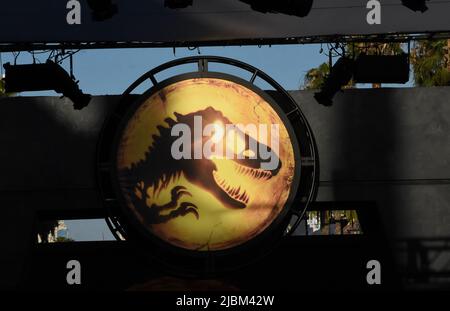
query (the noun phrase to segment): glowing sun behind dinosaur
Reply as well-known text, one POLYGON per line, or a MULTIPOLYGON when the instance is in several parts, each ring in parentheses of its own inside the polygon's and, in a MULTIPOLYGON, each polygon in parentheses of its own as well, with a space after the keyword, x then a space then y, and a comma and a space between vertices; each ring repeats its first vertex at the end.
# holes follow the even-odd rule
POLYGON ((294 173, 297 174, 292 143, 285 125, 271 105, 259 95, 245 86, 226 80, 211 78, 185 80, 172 84, 153 94, 138 107, 122 132, 117 153, 117 166, 121 191, 128 207, 134 216, 150 233, 175 246, 192 250, 223 250, 245 243, 264 231, 282 211, 290 194, 294 173), (241 158, 232 159, 216 156, 208 158, 174 159, 170 154, 171 147, 177 138, 170 134, 176 124, 186 124, 193 127, 194 118, 202 116, 204 125, 213 124, 214 130, 209 137, 192 138, 192 146, 205 143, 209 140, 215 144, 215 149, 220 144, 226 150, 231 150, 235 155, 240 154, 241 158), (272 130, 268 131, 269 137, 263 141, 255 133, 243 132, 241 138, 229 143, 230 132, 225 131, 228 124, 279 125, 276 135, 272 130), (261 166, 267 159, 260 157, 260 153, 250 147, 255 141, 279 162, 275 167, 267 168, 261 166))

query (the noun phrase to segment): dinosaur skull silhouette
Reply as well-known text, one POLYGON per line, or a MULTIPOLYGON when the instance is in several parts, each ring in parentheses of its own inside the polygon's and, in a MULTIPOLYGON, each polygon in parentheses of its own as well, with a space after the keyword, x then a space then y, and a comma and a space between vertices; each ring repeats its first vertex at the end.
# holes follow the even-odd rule
MULTIPOLYGON (((198 207, 191 203, 187 202, 178 203, 181 197, 191 195, 185 187, 177 185, 171 189, 171 201, 163 205, 147 205, 148 189, 153 188, 153 195, 168 187, 171 182, 176 180, 183 175, 191 183, 214 195, 226 208, 235 209, 241 209, 246 208, 250 198, 244 186, 231 186, 230 181, 220 175, 217 170, 217 166, 211 158, 204 157, 196 158, 193 154, 197 143, 205 144, 211 137, 201 135, 201 143, 195 135, 191 135, 191 157, 175 160, 171 153, 171 148, 177 137, 172 136, 172 129, 178 124, 183 124, 194 130, 195 117, 202 117, 202 127, 219 122, 221 124, 232 124, 232 122, 219 111, 209 107, 203 110, 183 115, 175 112, 175 119, 165 118, 165 125, 158 125, 159 134, 153 136, 153 143, 148 149, 143 160, 119 171, 119 178, 122 188, 127 190, 127 195, 148 224, 164 223, 174 218, 186 215, 190 213, 199 218, 198 207), (173 210, 169 213, 161 214, 166 210, 173 210)), ((268 146, 245 133, 240 132, 242 139, 242 148, 236 151, 233 158, 228 161, 233 161, 234 174, 248 176, 256 181, 269 179, 278 174, 283 164, 277 154, 268 146), (270 160, 261 158, 254 146, 264 147, 271 155, 271 161, 275 156, 277 165, 274 169, 262 169, 263 164, 270 160)))

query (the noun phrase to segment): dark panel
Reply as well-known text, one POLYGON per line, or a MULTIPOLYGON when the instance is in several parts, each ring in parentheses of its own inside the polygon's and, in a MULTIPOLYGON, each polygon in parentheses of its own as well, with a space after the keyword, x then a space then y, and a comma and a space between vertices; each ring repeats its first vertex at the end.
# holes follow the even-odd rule
POLYGON ((95 97, 87 108, 80 111, 74 111, 71 100, 46 97, 15 97, 11 98, 1 99, 0 112, 0 145, 4 147, 0 149, 0 169, 2 173, 0 180, 0 190, 35 190, 77 188, 95 188, 95 154, 100 131, 108 111, 115 103, 116 97, 95 97))
POLYGON ((319 40, 324 36, 344 35, 439 32, 450 31, 450 21, 447 14, 450 10, 450 2, 435 0, 428 1, 429 10, 423 14, 414 12, 401 5, 401 0, 382 0, 381 25, 368 25, 366 18, 368 12, 366 0, 315 0, 310 14, 303 18, 281 14, 265 14, 251 10, 249 5, 237 0, 195 0, 193 6, 185 9, 173 10, 163 7, 164 0, 115 0, 118 6, 118 13, 110 19, 100 22, 93 21, 91 12, 85 0, 80 0, 82 6, 81 25, 68 25, 66 19, 67 11, 66 6, 68 1, 60 0, 32 1, 24 0, 10 0, 1 7, 0 18, 2 28, 9 30, 0 33, 0 43, 61 42, 146 42, 156 46, 161 44, 189 46, 193 43, 204 44, 226 44, 234 40, 246 41, 253 40, 275 40, 287 42, 286 38, 297 38, 314 37, 312 41, 319 40))
POLYGON ((235 271, 219 275, 214 279, 199 280, 190 278, 177 278, 168 273, 161 264, 142 252, 141 248, 129 243, 112 242, 67 244, 63 243, 36 247, 33 252, 28 276, 23 285, 24 289, 59 290, 125 290, 129 289, 146 290, 164 289, 169 290, 190 290, 204 286, 210 290, 221 290, 286 291, 352 290, 365 291, 380 291, 398 288, 397 275, 385 245, 366 237, 350 236, 343 238, 338 236, 309 238, 301 237, 292 237, 275 246, 273 252, 261 260, 235 271), (382 286, 375 287, 367 285, 365 277, 367 273, 366 263, 376 257, 383 265, 383 281, 382 286), (82 284, 78 286, 70 286, 66 284, 67 262, 74 259, 78 260, 82 268, 82 284))
POLYGON ((381 216, 383 221, 382 225, 391 237, 400 238, 417 238, 446 237, 450 236, 450 184, 405 184, 393 182, 367 183, 356 182, 354 183, 326 183, 320 187, 318 201, 353 201, 370 200, 378 203, 381 216))
POLYGON ((319 106, 313 97, 313 92, 296 92, 292 93, 309 121, 317 140, 321 162, 321 181, 378 180, 394 180, 441 179, 450 180, 450 112, 450 88, 442 87, 427 88, 347 90, 337 95, 332 107, 319 106))

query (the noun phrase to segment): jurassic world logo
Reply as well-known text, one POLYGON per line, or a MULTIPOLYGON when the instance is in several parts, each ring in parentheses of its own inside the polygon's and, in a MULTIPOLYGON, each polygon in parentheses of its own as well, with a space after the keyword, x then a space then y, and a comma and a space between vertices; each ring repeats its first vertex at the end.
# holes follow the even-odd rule
POLYGON ((242 85, 226 80, 207 78, 185 80, 172 84, 153 94, 139 105, 125 127, 120 139, 117 160, 120 188, 134 218, 152 234, 173 245, 193 250, 216 250, 230 248, 246 242, 259 234, 270 225, 283 209, 289 194, 295 168, 293 147, 287 130, 280 117, 270 104, 254 91, 242 85))

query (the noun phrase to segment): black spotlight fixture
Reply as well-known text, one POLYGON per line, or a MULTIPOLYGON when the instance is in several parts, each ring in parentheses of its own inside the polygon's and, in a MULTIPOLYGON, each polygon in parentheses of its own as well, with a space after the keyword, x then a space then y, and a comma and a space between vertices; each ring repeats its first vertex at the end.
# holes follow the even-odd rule
POLYGON ((310 12, 313 4, 313 0, 239 0, 242 2, 249 4, 253 10, 264 13, 279 13, 301 17, 307 16, 310 12))
POLYGON ((428 10, 428 8, 425 2, 430 0, 402 0, 402 4, 408 8, 416 12, 419 11, 423 13, 428 10))
POLYGON ((347 57, 341 57, 334 65, 331 69, 329 74, 324 83, 321 90, 313 95, 319 104, 326 106, 331 106, 333 102, 333 98, 337 92, 341 90, 342 87, 346 85, 351 81, 353 74, 354 65, 354 61, 347 57))
POLYGON ((92 12, 92 16, 93 20, 98 21, 103 21, 111 18, 116 14, 118 13, 118 8, 116 4, 112 3, 112 1, 110 0, 87 0, 87 2, 92 12))
POLYGON ((403 84, 409 81, 410 64, 409 61, 409 54, 405 53, 402 53, 398 55, 367 55, 363 54, 359 55, 355 61, 353 78, 356 83, 398 83, 403 84))
POLYGON ((62 94, 72 100, 75 109, 80 110, 87 106, 91 99, 91 95, 82 93, 77 83, 61 66, 49 60, 43 64, 12 65, 9 63, 4 64, 5 72, 5 91, 9 93, 29 91, 34 91, 53 90, 62 94))
POLYGON ((193 5, 193 0, 165 0, 164 2, 164 6, 172 9, 176 9, 185 8, 193 5))

